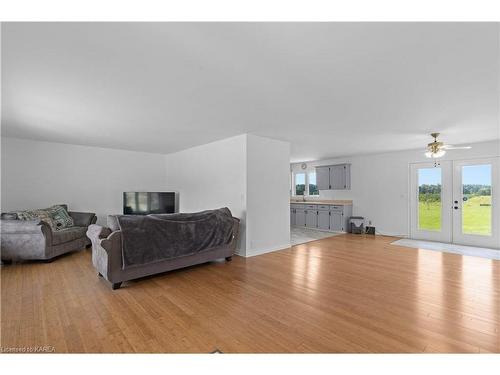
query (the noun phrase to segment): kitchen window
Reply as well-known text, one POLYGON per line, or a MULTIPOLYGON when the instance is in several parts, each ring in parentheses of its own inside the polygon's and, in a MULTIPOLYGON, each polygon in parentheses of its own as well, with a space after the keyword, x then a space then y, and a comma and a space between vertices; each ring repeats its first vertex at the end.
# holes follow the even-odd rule
POLYGON ((299 195, 301 196, 307 194, 305 193, 306 185, 306 174, 304 173, 296 173, 295 176, 295 188, 294 190, 295 194, 293 195, 299 195))
POLYGON ((318 196, 319 194, 319 192, 316 180, 316 173, 314 172, 310 172, 308 175, 308 195, 313 196, 318 196))
POLYGON ((293 173, 293 196, 319 196, 319 191, 317 185, 316 176, 316 172, 308 172, 310 173, 302 172, 293 173))

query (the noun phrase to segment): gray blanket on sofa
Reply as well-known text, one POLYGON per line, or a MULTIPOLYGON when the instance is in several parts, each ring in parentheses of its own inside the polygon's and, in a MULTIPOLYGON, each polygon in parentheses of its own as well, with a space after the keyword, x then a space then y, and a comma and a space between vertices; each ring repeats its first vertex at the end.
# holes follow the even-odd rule
POLYGON ((227 207, 215 210, 211 210, 195 213, 169 214, 153 214, 144 216, 128 215, 118 215, 117 219, 122 233, 122 250, 123 268, 145 264, 194 254, 230 243, 233 235, 233 220, 231 212, 227 207))

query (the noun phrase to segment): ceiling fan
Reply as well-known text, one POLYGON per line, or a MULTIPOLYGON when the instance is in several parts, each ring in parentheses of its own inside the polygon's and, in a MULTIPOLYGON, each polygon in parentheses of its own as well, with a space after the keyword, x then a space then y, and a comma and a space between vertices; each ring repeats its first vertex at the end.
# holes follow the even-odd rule
POLYGON ((446 150, 459 149, 470 149, 472 146, 459 146, 459 147, 451 145, 445 144, 442 142, 437 141, 437 137, 441 134, 439 133, 433 133, 429 134, 434 138, 434 141, 428 144, 426 149, 425 156, 428 158, 439 158, 445 155, 446 150))

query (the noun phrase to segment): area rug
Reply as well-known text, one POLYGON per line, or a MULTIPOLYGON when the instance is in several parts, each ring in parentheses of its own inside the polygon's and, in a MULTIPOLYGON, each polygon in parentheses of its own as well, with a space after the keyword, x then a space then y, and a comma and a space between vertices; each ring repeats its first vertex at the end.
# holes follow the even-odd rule
POLYGON ((297 227, 291 227, 290 231, 291 241, 292 246, 305 243, 322 239, 334 236, 341 234, 342 233, 335 233, 316 230, 312 229, 297 227))
POLYGON ((407 239, 400 239, 390 243, 394 245, 436 251, 457 254, 461 255, 472 256, 496 260, 500 260, 500 250, 460 245, 445 243, 427 241, 407 239))

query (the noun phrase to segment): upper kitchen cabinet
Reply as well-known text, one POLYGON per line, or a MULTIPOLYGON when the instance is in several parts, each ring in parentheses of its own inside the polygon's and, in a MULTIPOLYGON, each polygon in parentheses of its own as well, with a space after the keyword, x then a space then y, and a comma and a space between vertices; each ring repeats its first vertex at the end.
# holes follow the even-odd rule
POLYGON ((350 189, 350 165, 345 164, 343 165, 335 165, 330 167, 330 181, 331 189, 335 190, 350 189), (348 184, 348 179, 349 181, 349 187, 348 184), (349 179, 348 177, 349 174, 349 179))
POLYGON ((316 175, 317 185, 319 190, 347 190, 351 188, 350 179, 350 164, 341 164, 337 165, 323 166, 316 167, 316 175))
POLYGON ((329 166, 326 166, 322 167, 316 167, 316 181, 318 190, 329 190, 330 188, 330 168, 329 166))

